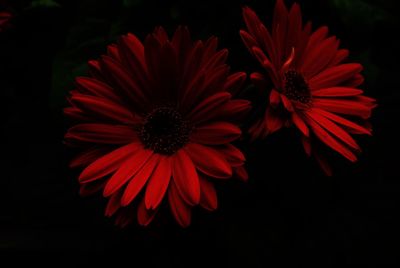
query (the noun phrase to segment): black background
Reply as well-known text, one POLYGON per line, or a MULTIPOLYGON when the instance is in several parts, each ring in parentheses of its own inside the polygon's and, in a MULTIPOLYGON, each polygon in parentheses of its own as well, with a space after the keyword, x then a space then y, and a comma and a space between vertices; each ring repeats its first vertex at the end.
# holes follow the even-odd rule
POLYGON ((73 77, 86 73, 86 60, 98 57, 117 36, 130 31, 142 38, 157 25, 164 25, 170 35, 178 24, 188 25, 194 38, 206 38, 211 35, 219 35, 222 47, 230 48, 230 61, 233 70, 255 71, 261 68, 249 55, 237 34, 242 27, 241 8, 245 4, 255 9, 267 24, 271 19, 274 0, 236 1, 213 1, 71 0, 10 1, 15 16, 11 28, 0 34, 0 126, 1 157, 0 200, 0 254, 5 267, 12 267, 6 261, 46 264, 56 267, 98 266, 125 267, 194 267, 200 266, 277 267, 283 266, 294 267, 316 264, 325 267, 353 264, 381 265, 397 263, 399 252, 399 207, 400 191, 398 146, 399 78, 399 20, 394 0, 380 1, 357 0, 299 1, 306 18, 313 20, 315 26, 329 24, 330 32, 342 38, 342 46, 351 49, 351 60, 362 62, 365 67, 366 82, 362 87, 368 95, 377 98, 379 105, 373 115, 374 137, 359 139, 364 150, 357 164, 351 165, 334 155, 335 177, 325 177, 314 162, 305 156, 295 132, 284 130, 265 141, 252 144, 242 142, 238 144, 247 154, 250 180, 247 184, 233 181, 218 185, 219 210, 211 214, 195 209, 191 227, 182 230, 174 223, 167 210, 148 228, 142 228, 135 224, 123 231, 113 226, 113 220, 103 217, 104 201, 98 197, 81 198, 78 194, 77 172, 69 170, 67 165, 72 153, 61 143, 67 126, 62 114, 66 92, 73 88, 73 77))

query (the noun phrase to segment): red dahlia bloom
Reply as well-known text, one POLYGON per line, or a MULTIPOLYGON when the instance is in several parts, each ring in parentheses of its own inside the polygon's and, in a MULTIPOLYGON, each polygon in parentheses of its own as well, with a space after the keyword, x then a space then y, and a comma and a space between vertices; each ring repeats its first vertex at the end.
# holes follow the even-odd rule
MULTIPOLYGON (((304 147, 307 154, 315 156, 326 173, 331 174, 330 168, 316 150, 315 142, 312 147, 310 142, 316 138, 351 161, 357 161, 356 153, 361 149, 350 134, 371 134, 371 129, 365 126, 365 120, 369 118, 374 107, 375 100, 363 95, 363 91, 357 88, 364 80, 361 74, 362 66, 357 63, 343 63, 349 53, 347 49, 339 49, 339 41, 335 36, 328 37, 328 27, 321 27, 312 33, 310 21, 303 27, 301 12, 298 4, 294 4, 288 12, 282 0, 277 0, 273 20, 272 31, 268 30, 250 8, 243 8, 243 15, 247 29, 240 31, 242 39, 247 47, 265 69, 273 85, 264 117, 255 124, 250 130, 252 138, 262 138, 269 134, 274 132, 285 126, 293 125, 300 130, 304 147)), ((251 81, 263 90, 267 88, 267 77, 263 74, 256 72, 251 74, 251 81)))
POLYGON ((141 43, 136 36, 129 34, 120 38, 119 43, 108 46, 108 53, 98 60, 89 62, 91 77, 80 77, 76 79, 77 89, 72 91, 69 101, 72 106, 65 109, 65 114, 77 123, 67 131, 65 138, 68 144, 85 147, 84 152, 75 159, 71 165, 85 167, 78 179, 82 185, 81 193, 85 195, 101 190, 109 200, 105 213, 108 217, 117 213, 117 224, 123 226, 129 223, 135 217, 131 210, 137 208, 137 220, 142 225, 150 224, 166 194, 171 211, 180 226, 189 226, 191 218, 191 208, 197 204, 210 211, 217 209, 217 197, 213 181, 231 178, 233 174, 242 179, 248 179, 244 167, 244 155, 230 143, 235 140, 242 134, 235 121, 249 109, 249 101, 232 99, 232 93, 240 87, 246 78, 244 73, 229 74, 229 66, 225 64, 228 53, 227 49, 217 50, 217 38, 212 37, 205 42, 191 40, 187 28, 179 27, 170 41, 163 28, 158 28, 141 43))

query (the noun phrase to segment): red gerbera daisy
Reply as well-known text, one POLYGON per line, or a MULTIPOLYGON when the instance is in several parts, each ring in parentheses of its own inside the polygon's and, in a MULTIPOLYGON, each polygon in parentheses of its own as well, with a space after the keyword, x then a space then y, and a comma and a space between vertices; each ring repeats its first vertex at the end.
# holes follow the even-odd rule
MULTIPOLYGON (((328 37, 328 27, 322 27, 312 33, 310 21, 303 27, 301 12, 298 4, 294 4, 288 12, 282 0, 277 0, 271 32, 267 29, 252 10, 246 6, 243 10, 243 15, 247 29, 240 31, 242 39, 247 47, 265 69, 273 85, 264 117, 255 124, 250 130, 252 138, 261 138, 280 129, 284 126, 294 125, 300 130, 304 147, 307 154, 315 156, 326 173, 331 174, 330 168, 315 149, 314 142, 312 147, 310 141, 316 138, 351 161, 357 161, 356 152, 361 150, 350 134, 371 134, 371 129, 365 126, 365 120, 369 118, 374 107, 374 99, 362 95, 363 91, 357 88, 364 80, 361 74, 362 66, 357 63, 343 63, 349 53, 347 49, 339 49, 339 41, 335 36, 328 37)), ((264 74, 256 72, 251 74, 251 79, 253 83, 264 90, 267 88, 267 80, 264 74)))
POLYGON ((199 205, 208 210, 215 210, 217 206, 217 198, 213 180, 230 179, 235 172, 237 177, 246 180, 247 175, 244 169, 244 155, 230 143, 242 134, 235 120, 249 110, 249 101, 232 99, 232 93, 242 85, 246 76, 243 72, 229 74, 229 66, 225 64, 228 53, 227 49, 217 50, 217 38, 213 37, 204 42, 192 40, 186 27, 179 27, 170 41, 162 27, 147 36, 143 44, 136 36, 129 34, 120 38, 119 43, 108 46, 108 53, 100 59, 89 62, 91 77, 80 77, 76 79, 77 89, 72 91, 69 100, 71 107, 65 108, 65 114, 78 124, 69 129, 65 137, 67 143, 76 146, 81 146, 87 149, 72 162, 73 167, 85 167, 78 179, 82 185, 81 191, 83 195, 89 194, 102 190, 105 197, 110 198, 105 212, 107 216, 117 214, 117 224, 123 226, 131 222, 134 217, 132 210, 137 208, 137 220, 143 226, 151 222, 165 195, 167 195, 169 206, 177 222, 182 226, 189 226, 191 218, 191 207, 199 205))

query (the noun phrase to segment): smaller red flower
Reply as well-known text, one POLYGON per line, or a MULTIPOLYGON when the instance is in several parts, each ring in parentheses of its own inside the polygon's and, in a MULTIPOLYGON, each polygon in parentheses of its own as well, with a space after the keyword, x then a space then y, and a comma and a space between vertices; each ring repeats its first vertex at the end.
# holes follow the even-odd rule
POLYGON ((328 27, 321 27, 312 33, 311 22, 302 25, 302 17, 299 5, 295 4, 288 11, 282 0, 277 0, 273 20, 272 30, 270 32, 259 19, 254 11, 247 7, 243 9, 243 16, 247 29, 239 31, 243 41, 251 53, 262 64, 269 78, 263 74, 256 72, 251 75, 252 82, 263 90, 267 90, 269 80, 272 80, 273 87, 270 92, 269 101, 263 118, 256 123, 250 130, 252 138, 262 138, 286 126, 294 125, 302 135, 302 141, 307 155, 313 154, 327 174, 331 174, 330 167, 318 152, 315 140, 320 141, 352 162, 357 160, 356 153, 360 151, 360 147, 353 138, 351 134, 364 134, 371 135, 371 130, 366 121, 371 116, 371 112, 375 105, 375 100, 363 95, 363 91, 357 88, 363 83, 364 78, 360 73, 363 68, 359 63, 343 63, 350 52, 346 49, 339 49, 339 40, 333 36, 328 36, 328 27))

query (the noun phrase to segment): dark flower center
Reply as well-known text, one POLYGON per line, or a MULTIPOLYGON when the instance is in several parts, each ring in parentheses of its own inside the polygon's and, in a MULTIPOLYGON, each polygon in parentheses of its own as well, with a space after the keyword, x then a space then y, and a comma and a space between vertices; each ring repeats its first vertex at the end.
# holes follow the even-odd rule
POLYGON ((300 102, 304 104, 308 104, 311 100, 311 94, 310 89, 308 84, 305 80, 304 76, 300 73, 294 70, 289 70, 284 74, 284 78, 285 86, 284 84, 283 94, 289 98, 289 99, 300 102))
POLYGON ((146 148, 151 148, 154 152, 167 155, 171 155, 184 146, 188 141, 191 128, 187 122, 182 117, 178 111, 170 107, 161 107, 153 110, 152 112, 148 114, 140 131, 140 137, 146 148))

